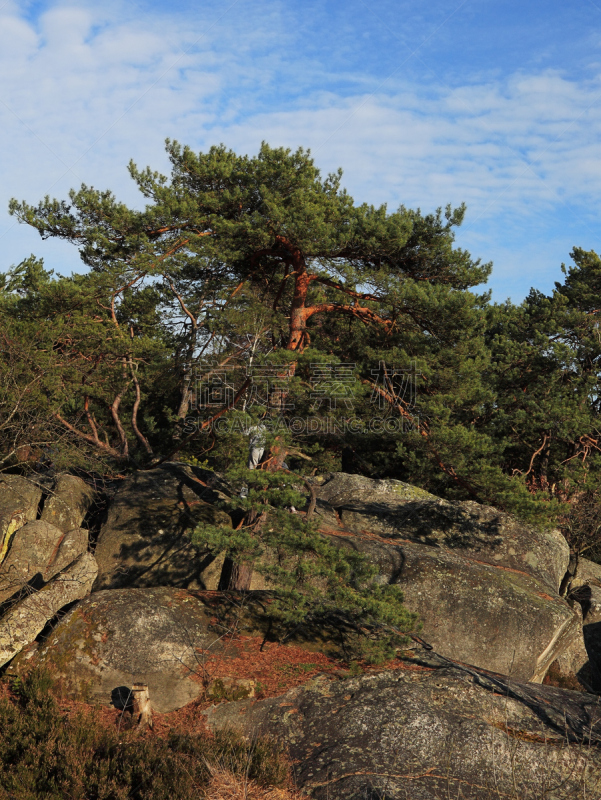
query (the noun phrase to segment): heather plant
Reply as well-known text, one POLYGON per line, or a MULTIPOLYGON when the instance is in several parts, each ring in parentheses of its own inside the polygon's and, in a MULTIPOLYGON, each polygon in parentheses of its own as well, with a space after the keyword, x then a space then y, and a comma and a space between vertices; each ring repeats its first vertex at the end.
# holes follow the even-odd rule
POLYGON ((136 731, 101 724, 90 709, 85 712, 68 712, 62 709, 52 690, 52 680, 46 673, 35 671, 24 679, 13 684, 11 695, 0 700, 0 798, 15 800, 133 800, 188 800, 192 797, 213 797, 214 778, 225 770, 233 778, 239 777, 258 786, 283 786, 288 783, 289 771, 282 749, 270 740, 246 742, 232 733, 218 733, 213 737, 173 733, 166 737, 138 735, 136 731))

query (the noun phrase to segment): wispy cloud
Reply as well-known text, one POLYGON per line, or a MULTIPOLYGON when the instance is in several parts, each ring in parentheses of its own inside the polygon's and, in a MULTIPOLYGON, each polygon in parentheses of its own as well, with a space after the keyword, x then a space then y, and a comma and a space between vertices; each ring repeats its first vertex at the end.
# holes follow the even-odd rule
POLYGON ((43 12, 25 14, 13 1, 0 5, 0 171, 3 177, 0 195, 0 270, 35 250, 57 268, 75 268, 76 256, 60 244, 42 245, 24 227, 16 227, 4 211, 10 195, 34 202, 48 192, 63 198, 69 188, 83 182, 112 190, 127 202, 141 204, 124 168, 129 158, 166 170, 163 141, 168 135, 201 150, 220 141, 240 151, 254 152, 264 139, 275 145, 312 147, 323 172, 343 165, 346 185, 358 200, 434 208, 441 204, 467 202, 470 210, 462 240, 486 259, 499 254, 501 270, 496 282, 515 287, 520 250, 534 254, 528 237, 535 230, 542 238, 531 270, 541 273, 551 245, 562 248, 553 261, 558 266, 572 244, 592 245, 600 232, 597 208, 601 199, 601 165, 596 137, 601 118, 601 69, 578 78, 552 68, 496 74, 474 70, 466 81, 448 83, 428 75, 390 69, 378 75, 360 71, 350 57, 346 66, 306 40, 304 51, 285 4, 266 4, 262 13, 248 0, 244 0, 221 20, 225 3, 191 25, 184 16, 106 5, 49 3, 43 12), (557 215, 562 217, 567 236, 582 236, 586 242, 557 238, 557 215))

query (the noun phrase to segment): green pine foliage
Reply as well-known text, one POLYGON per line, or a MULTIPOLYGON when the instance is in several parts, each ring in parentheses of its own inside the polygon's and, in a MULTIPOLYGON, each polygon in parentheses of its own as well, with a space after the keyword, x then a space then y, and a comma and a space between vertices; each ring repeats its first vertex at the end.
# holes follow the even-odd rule
POLYGON ((257 403, 286 422, 314 417, 325 423, 319 430, 295 430, 295 448, 313 458, 311 463, 289 456, 294 472, 345 470, 380 477, 396 477, 450 498, 471 499, 498 506, 533 523, 551 524, 582 491, 597 493, 600 473, 598 300, 601 268, 597 253, 575 249, 563 280, 549 297, 533 290, 523 304, 491 304, 488 294, 477 293, 492 268, 455 245, 455 232, 466 214, 463 206, 427 214, 401 206, 395 210, 356 202, 342 187, 341 171, 322 177, 309 152, 262 146, 255 156, 241 156, 220 145, 200 154, 169 140, 170 176, 130 164, 130 174, 148 203, 143 210, 130 209, 110 193, 83 186, 65 200, 46 198, 37 205, 12 200, 10 212, 45 237, 57 237, 77 246, 88 273, 67 278, 51 276, 33 256, 5 275, 0 288, 0 469, 24 468, 48 459, 64 468, 119 472, 179 457, 199 459, 222 471, 240 463, 233 445, 240 433, 213 425, 214 418, 235 420, 237 414, 256 413, 257 403), (353 382, 339 402, 316 406, 314 376, 317 366, 335 371, 336 365, 348 367, 353 382), (417 374, 413 400, 377 394, 382 370, 411 369, 417 374), (229 386, 220 403, 201 404, 195 391, 221 370, 229 386), (280 391, 276 409, 253 376, 270 372, 280 391), (372 422, 397 422, 385 431, 372 422))
POLYGON ((116 288, 105 275, 92 274, 56 277, 44 269, 42 262, 31 257, 5 275, 0 290, 0 315, 3 347, 0 356, 0 393, 5 414, 0 424, 0 463, 8 467, 18 461, 18 449, 25 449, 59 468, 108 470, 131 459, 134 464, 149 454, 154 431, 164 415, 160 393, 148 391, 153 383, 168 388, 168 339, 158 314, 156 292, 150 286, 135 293, 123 291, 118 306, 113 303, 116 288))
POLYGON ((491 435, 504 444, 504 471, 519 478, 527 484, 531 492, 561 501, 569 501, 581 492, 592 490, 598 485, 600 461, 599 394, 599 360, 601 356, 598 314, 594 301, 601 274, 601 262, 596 254, 576 250, 572 253, 576 265, 565 270, 566 280, 548 297, 534 290, 518 308, 509 304, 490 307, 488 337, 494 368, 487 380, 495 390, 496 402, 491 407, 485 424, 491 435))
POLYGON ((270 622, 270 634, 283 641, 300 627, 327 625, 335 620, 338 628, 348 632, 346 647, 349 659, 361 656, 377 664, 389 658, 408 641, 405 634, 418 629, 416 616, 403 607, 403 594, 398 586, 377 584, 377 569, 361 554, 349 547, 336 546, 317 530, 316 524, 290 509, 305 506, 308 499, 301 493, 297 475, 289 473, 234 468, 227 473, 230 485, 247 487, 246 497, 234 496, 222 505, 235 520, 241 518, 241 524, 234 530, 225 527, 200 525, 192 535, 192 541, 205 552, 223 553, 237 564, 249 564, 274 588, 272 601, 266 608, 266 617, 270 622))

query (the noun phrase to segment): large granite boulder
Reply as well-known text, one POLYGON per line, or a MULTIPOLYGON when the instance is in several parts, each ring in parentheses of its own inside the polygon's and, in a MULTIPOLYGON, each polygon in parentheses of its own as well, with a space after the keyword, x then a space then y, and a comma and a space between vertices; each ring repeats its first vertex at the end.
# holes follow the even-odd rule
POLYGON ((40 519, 57 527, 64 533, 80 527, 94 499, 95 491, 81 479, 76 476, 65 474, 61 474, 56 477, 54 485, 48 497, 46 497, 40 519))
POLYGON ((0 565, 4 559, 10 546, 11 539, 15 532, 27 522, 36 520, 39 505, 42 497, 42 489, 34 482, 24 477, 13 475, 0 475, 0 565))
POLYGON ((198 696, 212 676, 207 669, 207 659, 224 653, 227 648, 227 635, 242 631, 264 635, 264 631, 256 621, 257 615, 249 612, 252 600, 241 610, 226 593, 195 593, 163 587, 140 589, 135 588, 94 592, 68 613, 53 630, 46 642, 23 653, 10 667, 15 674, 34 665, 41 666, 51 671, 68 697, 119 706, 134 683, 147 683, 152 704, 158 712, 167 712, 181 707, 198 696))
POLYGON ((441 800, 448 797, 467 800, 530 799, 566 800, 601 797, 601 754, 598 749, 601 712, 597 698, 577 692, 511 682, 497 676, 442 663, 432 668, 409 663, 400 669, 344 679, 321 676, 278 697, 218 704, 205 712, 211 729, 237 729, 247 736, 269 735, 278 738, 288 751, 295 768, 296 784, 317 800, 441 800))
POLYGON ((551 663, 560 659, 562 669, 577 673, 585 668, 587 659, 584 647, 581 617, 557 592, 569 561, 568 545, 558 532, 544 532, 522 525, 509 516, 475 503, 450 503, 399 481, 370 479, 361 476, 338 473, 326 479, 318 489, 316 512, 321 531, 335 544, 360 551, 377 567, 381 583, 394 583, 403 587, 406 607, 419 615, 423 637, 445 656, 528 681, 542 682, 551 663))
POLYGON ((426 545, 451 549, 487 564, 527 573, 547 585, 553 592, 557 592, 569 564, 569 546, 558 530, 543 531, 520 523, 509 515, 492 508, 473 502, 446 501, 408 484, 393 479, 375 480, 359 475, 335 473, 322 479, 318 488, 316 514, 321 517, 323 529, 341 528, 357 533, 365 532, 387 539, 408 540, 426 545))
POLYGON ((553 683, 553 676, 557 679, 556 685, 566 688, 579 690, 583 688, 587 691, 594 691, 593 668, 591 658, 586 646, 586 635, 584 627, 582 609, 579 603, 568 600, 579 619, 581 633, 573 638, 572 642, 560 652, 550 666, 545 681, 553 683))
MULTIPOLYGON (((422 635, 442 655, 526 681, 541 682, 552 662, 574 643, 582 641, 581 617, 562 599, 546 591, 547 587, 525 573, 510 571, 471 559, 461 552, 440 548, 407 543, 400 545, 386 544, 380 549, 388 559, 394 546, 401 569, 390 574, 390 580, 403 588, 406 607, 417 614, 422 626, 422 635)), ((362 551, 372 552, 377 548, 369 541, 362 551)))
MULTIPOLYGON (((322 530, 332 543, 344 549, 353 549, 363 554, 378 569, 377 582, 397 584, 403 589, 405 607, 417 615, 421 628, 420 634, 440 653, 451 658, 528 681, 541 682, 554 661, 567 679, 571 678, 579 688, 587 688, 587 654, 585 649, 580 609, 572 606, 543 583, 525 572, 494 566, 470 557, 465 551, 376 536, 369 532, 355 533, 338 527, 335 532, 322 530)), ((253 573, 250 590, 277 590, 277 585, 264 577, 259 569, 253 573)), ((262 556, 268 568, 274 558, 272 553, 262 556)))
MULTIPOLYGON (((107 518, 101 529, 95 554, 99 567, 96 589, 132 587, 170 586, 199 589, 213 589, 217 587, 223 559, 216 559, 208 553, 201 553, 190 543, 189 532, 199 524, 231 525, 230 517, 212 505, 221 496, 220 492, 212 488, 190 468, 182 464, 166 464, 159 468, 147 471, 140 471, 123 481, 109 509, 107 518)), ((210 472, 204 476, 210 480, 210 472)))
POLYGON ((80 528, 73 529, 65 533, 53 524, 40 520, 27 523, 14 534, 8 553, 0 567, 0 605, 21 590, 37 576, 45 583, 71 564, 74 560, 87 550, 88 542, 88 532, 80 528))
POLYGON ((0 605, 24 588, 35 579, 37 588, 67 567, 88 548, 88 532, 80 527, 94 496, 94 491, 79 478, 67 474, 58 476, 51 486, 42 479, 35 481, 19 476, 0 476, 0 605))
POLYGON ((0 620, 0 666, 6 664, 27 645, 33 642, 46 625, 62 608, 76 600, 84 598, 90 591, 97 574, 97 566, 92 554, 84 553, 77 561, 38 591, 34 591, 14 605, 0 620))
POLYGON ((601 622, 601 565, 580 556, 576 573, 570 584, 571 595, 582 605, 585 626, 601 622))

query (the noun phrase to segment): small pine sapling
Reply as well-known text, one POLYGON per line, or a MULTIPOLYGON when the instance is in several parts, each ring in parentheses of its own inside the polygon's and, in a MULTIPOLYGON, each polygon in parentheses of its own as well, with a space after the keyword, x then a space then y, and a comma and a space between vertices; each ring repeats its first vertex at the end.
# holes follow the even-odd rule
POLYGON ((238 468, 229 471, 226 476, 231 485, 244 485, 248 490, 222 504, 234 521, 234 528, 201 524, 193 533, 192 540, 196 546, 214 554, 225 553, 227 559, 244 578, 244 586, 225 586, 222 580, 220 588, 250 589, 252 572, 258 572, 268 586, 273 586, 271 601, 265 608, 270 634, 283 641, 302 629, 324 627, 335 630, 342 637, 348 658, 359 657, 376 664, 390 658, 407 643, 406 632, 416 629, 416 616, 403 607, 403 594, 398 586, 377 583, 377 569, 361 554, 350 548, 335 545, 317 529, 316 523, 305 513, 291 511, 306 504, 306 497, 302 492, 303 479, 288 471, 251 470, 238 468))

